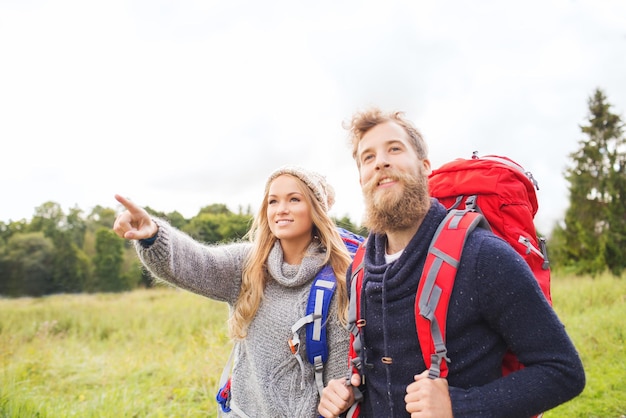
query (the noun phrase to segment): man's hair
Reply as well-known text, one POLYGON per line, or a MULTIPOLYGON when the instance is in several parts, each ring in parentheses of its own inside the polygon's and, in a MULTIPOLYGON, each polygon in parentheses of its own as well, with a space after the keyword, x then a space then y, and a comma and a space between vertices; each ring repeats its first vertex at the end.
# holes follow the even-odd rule
POLYGON ((352 147, 352 156, 360 167, 360 164, 357 154, 359 142, 366 133, 375 126, 388 122, 393 122, 399 125, 406 131, 417 154, 418 158, 425 159, 428 157, 428 148, 421 134, 414 125, 414 124, 405 117, 403 112, 398 111, 384 112, 380 108, 373 107, 366 110, 357 112, 352 116, 352 120, 348 126, 344 126, 349 132, 349 141, 352 147))

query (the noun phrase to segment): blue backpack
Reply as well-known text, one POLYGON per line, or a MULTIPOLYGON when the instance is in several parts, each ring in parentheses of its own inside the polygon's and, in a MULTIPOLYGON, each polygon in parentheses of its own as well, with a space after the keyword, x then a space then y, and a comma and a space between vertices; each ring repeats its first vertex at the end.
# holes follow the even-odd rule
MULTIPOLYGON (((330 265, 325 265, 314 279, 311 287, 304 317, 300 318, 291 328, 293 334, 292 338, 288 341, 292 352, 304 372, 304 364, 300 352, 300 341, 299 332, 301 328, 305 326, 306 340, 306 352, 308 362, 314 365, 316 383, 320 397, 323 389, 323 375, 324 365, 328 357, 328 350, 326 338, 326 326, 329 308, 336 286, 336 278, 330 265)), ((231 412, 230 403, 230 370, 233 358, 234 348, 231 353, 219 383, 219 389, 216 399, 223 412, 231 412)), ((352 258, 353 257, 364 238, 345 229, 337 227, 338 231, 352 258)))

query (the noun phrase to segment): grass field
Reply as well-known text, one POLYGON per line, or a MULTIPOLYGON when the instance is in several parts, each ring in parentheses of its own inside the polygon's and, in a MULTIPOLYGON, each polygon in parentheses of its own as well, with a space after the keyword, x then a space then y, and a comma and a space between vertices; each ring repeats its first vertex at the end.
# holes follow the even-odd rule
MULTIPOLYGON (((226 305, 168 287, 120 294, 62 295, 40 298, 0 299, 0 417, 214 417, 216 413, 215 393, 222 368, 230 350, 225 324, 227 309, 226 305)), ((595 279, 553 277, 553 302, 581 354, 587 371, 587 386, 581 396, 545 414, 545 418, 578 417, 618 418, 626 415, 626 325, 626 280, 603 277, 595 279)))

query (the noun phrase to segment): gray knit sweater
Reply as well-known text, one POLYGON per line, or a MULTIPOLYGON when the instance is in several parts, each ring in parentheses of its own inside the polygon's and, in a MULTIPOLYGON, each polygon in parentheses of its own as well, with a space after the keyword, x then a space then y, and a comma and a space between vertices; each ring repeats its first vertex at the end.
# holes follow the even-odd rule
MULTIPOLYGON (((303 377, 299 364, 289 348, 288 340, 292 337, 291 326, 304 315, 311 283, 317 273, 321 269, 324 250, 314 243, 310 246, 308 254, 299 266, 288 265, 284 261, 281 247, 277 242, 269 256, 268 264, 270 275, 259 310, 249 327, 248 336, 238 347, 234 364, 231 390, 233 403, 250 417, 318 417, 317 409, 319 398, 315 383, 313 366, 306 359, 306 346, 300 349, 305 368, 303 377), (302 390, 301 381, 306 385, 302 390)), ((144 247, 137 241, 136 246, 139 257, 152 275, 173 285, 212 299, 227 302, 232 308, 240 292, 243 265, 252 248, 251 243, 238 243, 216 246, 202 245, 162 220, 154 219, 159 227, 158 237, 152 245, 144 247)), ((329 348, 329 357, 325 367, 324 383, 346 375, 349 335, 337 318, 336 298, 333 298, 330 310, 327 337, 329 348)), ((305 345, 306 338, 302 329, 300 337, 301 344, 305 345)), ((238 416, 231 412, 228 416, 238 416)))

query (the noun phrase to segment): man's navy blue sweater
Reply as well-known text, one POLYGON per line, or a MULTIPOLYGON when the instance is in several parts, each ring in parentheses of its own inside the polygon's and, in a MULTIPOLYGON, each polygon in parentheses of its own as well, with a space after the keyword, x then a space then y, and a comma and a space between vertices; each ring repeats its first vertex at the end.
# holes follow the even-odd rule
MULTIPOLYGON (((552 408, 578 395, 585 386, 585 375, 580 358, 563 325, 543 295, 527 264, 507 242, 482 228, 476 228, 467 239, 457 274, 448 310, 446 343, 450 360, 448 380, 454 417, 529 417, 552 408), (502 360, 508 346, 526 367, 502 378, 502 360)), ((363 329, 365 372, 364 398, 361 417, 407 417, 404 399, 406 387, 426 368, 418 342, 414 307, 418 283, 430 242, 439 224, 446 215, 446 209, 435 199, 422 224, 399 259, 389 264, 385 263, 386 236, 370 235, 365 256, 365 273, 362 291, 361 317, 368 321, 363 329), (381 362, 383 357, 391 357, 391 365, 381 362)))

